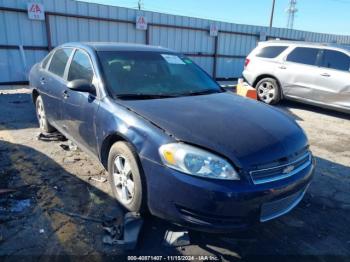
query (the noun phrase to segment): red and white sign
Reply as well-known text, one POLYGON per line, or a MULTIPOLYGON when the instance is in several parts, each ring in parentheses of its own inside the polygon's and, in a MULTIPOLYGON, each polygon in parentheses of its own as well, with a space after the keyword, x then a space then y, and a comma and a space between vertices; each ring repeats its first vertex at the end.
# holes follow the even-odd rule
POLYGON ((136 29, 143 30, 147 30, 147 21, 146 17, 145 17, 141 15, 139 16, 137 16, 136 19, 136 29))
POLYGON ((28 3, 27 8, 28 13, 28 17, 29 19, 38 20, 45 20, 45 15, 44 6, 42 4, 38 3, 28 3))
POLYGON ((217 25, 213 24, 211 24, 210 27, 210 36, 214 37, 218 36, 218 29, 217 25))

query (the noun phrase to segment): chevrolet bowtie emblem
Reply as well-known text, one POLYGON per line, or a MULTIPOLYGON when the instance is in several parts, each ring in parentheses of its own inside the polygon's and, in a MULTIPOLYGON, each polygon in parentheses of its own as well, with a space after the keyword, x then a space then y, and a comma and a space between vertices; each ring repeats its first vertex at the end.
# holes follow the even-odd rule
POLYGON ((294 170, 294 166, 292 165, 288 166, 287 167, 283 169, 282 173, 285 174, 287 174, 293 171, 294 170))

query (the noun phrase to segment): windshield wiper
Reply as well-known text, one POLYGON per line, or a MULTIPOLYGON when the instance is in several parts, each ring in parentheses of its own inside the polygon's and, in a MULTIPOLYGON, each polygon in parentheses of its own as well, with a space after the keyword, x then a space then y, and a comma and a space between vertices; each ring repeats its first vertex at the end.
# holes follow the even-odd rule
POLYGON ((224 90, 220 89, 221 90, 209 89, 199 91, 186 93, 172 94, 144 94, 140 93, 130 94, 120 94, 115 96, 116 98, 121 99, 137 100, 138 99, 153 99, 168 98, 172 98, 184 96, 190 96, 203 95, 207 94, 220 93, 225 92, 224 90))
POLYGON ((203 95, 217 93, 221 93, 226 91, 219 89, 221 90, 207 89, 205 90, 204 90, 193 92, 185 93, 181 95, 186 96, 190 96, 203 95))
POLYGON ((129 100, 138 99, 151 99, 166 98, 175 97, 171 95, 161 94, 145 94, 137 93, 135 94, 120 94, 115 96, 116 98, 121 99, 131 99, 129 100))

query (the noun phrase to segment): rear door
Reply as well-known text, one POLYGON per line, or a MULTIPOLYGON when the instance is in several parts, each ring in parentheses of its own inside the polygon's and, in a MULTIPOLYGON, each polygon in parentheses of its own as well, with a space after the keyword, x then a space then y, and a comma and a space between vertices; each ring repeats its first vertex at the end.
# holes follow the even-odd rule
POLYGON ((44 73, 40 81, 43 85, 41 92, 44 103, 45 110, 48 118, 51 122, 56 124, 59 127, 63 126, 61 122, 62 120, 62 105, 63 93, 65 89, 66 83, 64 76, 68 60, 72 53, 72 48, 60 48, 55 51, 52 57, 45 74, 44 73))
POLYGON ((350 65, 350 59, 349 55, 342 51, 327 49, 322 50, 322 56, 320 66, 318 69, 318 75, 315 79, 315 85, 317 85, 320 99, 320 102, 331 105, 350 108, 350 71, 349 73, 350 65))
MULTIPOLYGON (((65 95, 63 107, 63 113, 62 113, 64 128, 67 132, 70 135, 82 146, 94 153, 97 153, 95 130, 95 118, 97 110, 98 110, 99 102, 95 93, 90 93, 75 91, 65 88, 65 95)), ((93 65, 88 53, 81 49, 76 49, 70 63, 67 75, 67 82, 80 79, 84 79, 97 86, 93 65)))
POLYGON ((48 54, 37 68, 39 73, 37 76, 33 77, 34 82, 33 85, 38 88, 39 91, 44 101, 45 105, 44 104, 46 111, 46 116, 49 117, 49 121, 53 123, 53 119, 49 116, 52 116, 52 114, 49 114, 48 111, 53 111, 49 109, 49 105, 46 101, 48 100, 47 96, 47 92, 49 91, 47 84, 47 81, 49 74, 47 71, 49 64, 49 63, 54 52, 53 51, 48 54))
POLYGON ((284 95, 287 96, 302 98, 307 99, 314 99, 318 94, 314 81, 318 74, 318 65, 321 53, 321 49, 316 48, 304 47, 296 47, 289 53, 285 59, 285 63, 281 67, 278 76, 283 88, 284 95))

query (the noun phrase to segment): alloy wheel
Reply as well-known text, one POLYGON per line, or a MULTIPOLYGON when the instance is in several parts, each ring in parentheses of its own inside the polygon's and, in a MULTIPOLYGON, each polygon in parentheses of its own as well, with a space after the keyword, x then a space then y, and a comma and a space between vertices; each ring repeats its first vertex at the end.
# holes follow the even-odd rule
POLYGON ((45 124, 46 118, 44 109, 43 104, 41 99, 38 99, 37 104, 37 116, 40 128, 43 130, 45 129, 45 124))
POLYGON ((275 99, 276 93, 276 88, 272 83, 265 81, 267 82, 263 82, 257 87, 258 95, 259 99, 268 104, 269 104, 275 99))
POLYGON ((119 201, 120 201, 124 204, 128 204, 133 200, 135 193, 135 184, 134 182, 130 164, 128 160, 123 156, 122 155, 118 155, 115 159, 113 165, 113 176, 114 184, 119 201))

